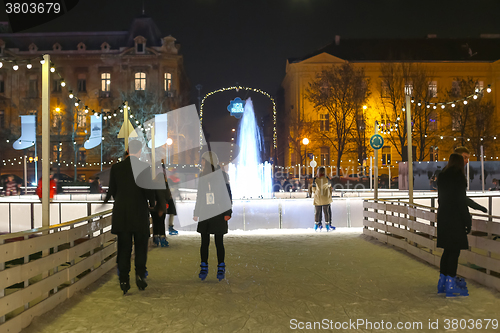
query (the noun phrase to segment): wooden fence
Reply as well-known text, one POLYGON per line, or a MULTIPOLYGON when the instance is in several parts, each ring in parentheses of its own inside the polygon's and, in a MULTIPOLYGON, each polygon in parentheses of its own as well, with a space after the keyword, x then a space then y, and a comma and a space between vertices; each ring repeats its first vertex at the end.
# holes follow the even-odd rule
MULTIPOLYGON (((387 200, 365 200, 363 204, 364 212, 363 233, 373 237, 387 244, 393 245, 405 250, 409 253, 431 264, 439 267, 443 249, 436 247, 437 233, 437 208, 402 202, 395 202, 387 200)), ((468 236, 469 250, 461 250, 458 271, 459 275, 496 289, 500 291, 500 217, 496 216, 479 214, 472 214, 472 232, 468 236)))
POLYGON ((72 296, 76 292, 83 289, 114 267, 116 263, 115 257, 117 248, 115 235, 111 235, 111 210, 110 210, 65 223, 11 234, 0 235, 0 332, 18 332, 29 325, 34 317, 45 313, 72 296))

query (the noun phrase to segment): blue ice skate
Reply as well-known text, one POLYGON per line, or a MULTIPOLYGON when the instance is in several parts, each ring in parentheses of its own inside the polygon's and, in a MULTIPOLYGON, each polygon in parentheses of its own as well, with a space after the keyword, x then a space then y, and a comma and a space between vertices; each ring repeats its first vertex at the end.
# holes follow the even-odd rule
POLYGON ((321 222, 316 222, 314 228, 314 229, 316 232, 319 228, 320 232, 323 227, 321 222))
POLYGON ((461 288, 457 285, 455 278, 455 277, 446 276, 445 287, 446 296, 447 298, 451 297, 464 296, 469 296, 468 291, 467 289, 461 288))
POLYGON ((440 294, 444 294, 446 291, 445 283, 446 281, 446 276, 444 274, 440 274, 437 287, 437 293, 440 294))
POLYGON ((202 262, 200 266, 201 269, 199 274, 199 278, 203 281, 205 280, 208 274, 208 264, 204 262, 202 262))
POLYGON ((333 230, 334 230, 337 228, 334 226, 330 224, 332 223, 328 223, 327 222, 326 227, 327 232, 333 230))
POLYGON ((178 235, 178 231, 173 228, 173 226, 169 226, 169 235, 178 235))
POLYGON ((219 281, 220 281, 225 278, 225 267, 226 269, 225 263, 220 263, 218 266, 217 277, 219 281))
POLYGON ((158 236, 154 236, 153 239, 154 246, 159 247, 160 245, 160 237, 158 236))
POLYGON ((159 240, 159 241, 161 245, 161 247, 169 247, 169 243, 166 238, 165 236, 161 236, 159 240))

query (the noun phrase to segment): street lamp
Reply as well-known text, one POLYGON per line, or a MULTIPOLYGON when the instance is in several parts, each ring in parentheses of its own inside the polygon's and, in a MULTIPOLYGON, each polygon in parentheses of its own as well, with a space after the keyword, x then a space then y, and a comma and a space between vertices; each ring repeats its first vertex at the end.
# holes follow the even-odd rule
POLYGON ((173 144, 173 140, 171 138, 167 138, 166 142, 167 144, 167 164, 170 164, 170 160, 169 155, 170 146, 173 144))
MULTIPOLYGON (((307 190, 307 188, 307 155, 307 145, 309 144, 309 140, 308 138, 304 138, 302 141, 305 147, 305 158, 304 162, 305 166, 305 186, 307 190)), ((299 168, 300 170, 300 167, 299 168)))

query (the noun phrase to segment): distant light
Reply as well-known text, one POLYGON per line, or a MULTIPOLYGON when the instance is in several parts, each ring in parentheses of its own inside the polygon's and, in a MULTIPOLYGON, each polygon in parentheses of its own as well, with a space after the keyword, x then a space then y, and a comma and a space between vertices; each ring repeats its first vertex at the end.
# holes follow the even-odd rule
POLYGON ((170 146, 171 144, 172 146, 173 140, 171 138, 167 138, 166 143, 168 143, 166 144, 170 146))
POLYGON ((32 67, 32 65, 29 61, 27 64, 27 69, 31 69, 32 67))

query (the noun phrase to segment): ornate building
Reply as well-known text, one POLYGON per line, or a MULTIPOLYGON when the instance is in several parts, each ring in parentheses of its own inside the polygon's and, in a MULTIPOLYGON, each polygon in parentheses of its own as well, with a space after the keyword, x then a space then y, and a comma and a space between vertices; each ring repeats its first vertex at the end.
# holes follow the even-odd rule
MULTIPOLYGON (((41 67, 39 60, 46 54, 50 54, 55 70, 51 75, 50 93, 52 162, 58 162, 60 172, 73 176, 75 172, 83 180, 100 170, 101 150, 97 148, 88 150, 82 147, 90 132, 90 113, 86 109, 105 115, 111 115, 130 96, 154 97, 157 104, 154 108, 162 113, 187 105, 189 100, 189 83, 184 69, 183 56, 179 53, 180 47, 173 36, 164 36, 150 17, 142 16, 134 19, 128 31, 37 33, 0 33, 0 57, 3 61, 3 66, 0 70, 0 130, 3 134, 0 150, 1 173, 15 173, 22 177, 22 169, 18 162, 21 155, 35 156, 34 147, 21 151, 12 150, 12 143, 20 134, 20 115, 37 114, 41 111, 41 67), (72 99, 68 98, 70 92, 82 102, 76 108, 72 99), (19 70, 12 69, 14 64, 19 64, 19 70), (62 77, 66 85, 62 88, 61 81, 62 77)), ((103 136, 113 121, 123 123, 122 118, 116 116, 103 122, 103 136)), ((103 165, 106 169, 114 158, 104 151, 103 165)), ((38 139, 41 134, 41 122, 38 126, 38 139)), ((41 154, 40 141, 38 141, 38 154, 41 154)))
MULTIPOLYGON (((463 144, 471 150, 471 159, 476 160, 479 144, 485 144, 485 160, 498 160, 500 151, 496 136, 500 133, 500 127, 490 126, 482 133, 460 132, 460 119, 450 111, 453 100, 461 100, 465 91, 460 92, 461 82, 472 81, 481 92, 482 102, 494 107, 490 123, 496 123, 500 118, 500 35, 483 35, 479 38, 463 39, 441 39, 431 35, 424 39, 386 40, 342 39, 337 35, 333 43, 303 58, 287 60, 285 77, 282 82, 284 104, 281 115, 284 120, 284 133, 289 133, 288 138, 281 134, 279 143, 280 163, 286 167, 292 167, 304 161, 304 150, 313 154, 319 165, 334 166, 336 153, 332 146, 318 139, 318 134, 335 136, 333 129, 333 121, 326 111, 315 107, 307 96, 307 89, 323 70, 328 70, 333 66, 348 63, 354 68, 362 68, 369 86, 370 94, 363 109, 359 111, 365 134, 366 159, 373 155, 373 151, 369 146, 368 140, 374 132, 374 123, 378 122, 378 131, 383 133, 386 145, 378 152, 380 173, 388 173, 387 167, 392 167, 393 175, 397 175, 397 162, 407 158, 400 148, 393 145, 397 122, 403 126, 404 111, 390 118, 386 108, 391 102, 388 89, 388 68, 395 70, 392 75, 404 77, 404 73, 397 73, 397 69, 412 67, 426 76, 423 101, 415 100, 412 105, 413 147, 415 161, 444 161, 455 147, 463 144), (414 125, 417 110, 427 108, 423 122, 425 129, 421 138, 414 125), (311 142, 306 146, 294 147, 305 135, 311 142), (311 126, 308 131, 304 131, 304 122, 311 126), (488 86, 493 90, 490 94, 486 93, 488 86)), ((367 165, 367 160, 360 160, 351 142, 344 153, 341 164, 342 169, 349 169, 349 173, 353 173, 367 165)), ((404 102, 404 93, 408 90, 412 96, 415 83, 407 78, 394 92, 400 92, 399 100, 404 102)), ((402 111, 404 104, 400 102, 397 107, 402 111)))

